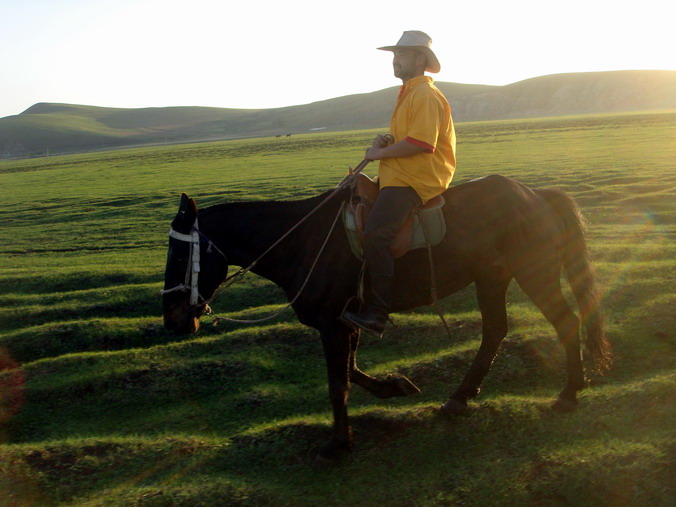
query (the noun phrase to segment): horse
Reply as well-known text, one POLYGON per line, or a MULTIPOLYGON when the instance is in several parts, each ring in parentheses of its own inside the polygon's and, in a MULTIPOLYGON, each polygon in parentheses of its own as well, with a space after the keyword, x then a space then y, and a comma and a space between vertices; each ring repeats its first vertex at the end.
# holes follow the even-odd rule
MULTIPOLYGON (((585 237, 584 219, 572 196, 555 189, 534 189, 506 176, 492 175, 450 187, 444 194, 445 238, 428 252, 425 248, 410 251, 396 261, 392 313, 433 303, 430 288, 433 281, 440 299, 474 283, 482 322, 482 342, 463 380, 440 408, 441 414, 460 414, 468 411, 468 401, 478 395, 483 380, 508 330, 505 292, 513 279, 553 326, 565 351, 566 383, 551 408, 561 412, 574 411, 578 402, 576 394, 586 386, 581 343, 593 370, 604 374, 612 363, 612 348, 605 335, 599 295, 585 237), (577 316, 564 297, 561 282, 563 271, 579 308, 577 316)), ((299 321, 319 331, 327 367, 329 396, 333 411, 333 426, 330 441, 318 451, 318 463, 334 462, 351 450, 352 437, 347 408, 350 383, 358 385, 380 398, 409 395, 420 390, 404 376, 373 377, 358 369, 356 356, 361 334, 338 319, 345 308, 354 308, 363 263, 352 253, 344 227, 336 226, 343 204, 349 202, 351 191, 347 186, 306 199, 291 201, 237 202, 214 205, 198 211, 197 202, 183 193, 178 212, 171 224, 163 294, 164 327, 179 334, 194 334, 212 296, 227 277, 229 265, 242 266, 282 287, 299 321)))

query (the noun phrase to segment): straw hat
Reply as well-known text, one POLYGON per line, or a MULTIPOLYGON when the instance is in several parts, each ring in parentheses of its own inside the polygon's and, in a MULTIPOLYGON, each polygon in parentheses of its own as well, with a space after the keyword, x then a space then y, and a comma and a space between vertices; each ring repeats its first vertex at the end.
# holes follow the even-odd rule
POLYGON ((431 49, 432 40, 428 35, 421 31, 405 31, 396 45, 377 48, 377 49, 387 51, 392 51, 403 48, 410 48, 415 49, 423 53, 427 56, 427 67, 425 70, 432 73, 438 73, 441 67, 437 57, 431 49))

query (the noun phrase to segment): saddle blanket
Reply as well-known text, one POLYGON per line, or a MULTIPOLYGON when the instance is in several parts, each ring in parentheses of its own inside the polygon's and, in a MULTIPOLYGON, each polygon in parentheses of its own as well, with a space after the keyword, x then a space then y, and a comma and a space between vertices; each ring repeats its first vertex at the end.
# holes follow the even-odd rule
MULTIPOLYGON (((402 229, 395 238, 392 249, 394 257, 399 258, 410 250, 427 247, 428 241, 432 247, 438 244, 445 238, 446 226, 442 210, 445 203, 445 199, 441 195, 434 199, 436 201, 423 209, 413 211, 402 229)), ((363 224, 358 224, 354 206, 346 205, 343 210, 343 220, 352 252, 358 258, 363 260, 362 233, 363 224)))

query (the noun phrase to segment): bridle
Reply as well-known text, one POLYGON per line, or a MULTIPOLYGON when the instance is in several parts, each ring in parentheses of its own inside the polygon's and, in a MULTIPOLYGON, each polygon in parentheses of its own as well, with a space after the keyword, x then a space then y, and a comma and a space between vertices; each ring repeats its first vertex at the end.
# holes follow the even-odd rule
POLYGON ((208 243, 207 253, 211 253, 213 247, 227 262, 225 254, 210 240, 199 231, 198 219, 196 218, 189 234, 180 233, 171 227, 169 233, 170 238, 189 243, 190 251, 185 275, 184 282, 170 289, 160 290, 162 295, 178 291, 190 291, 190 305, 194 307, 198 305, 201 298, 205 305, 209 302, 199 293, 198 287, 200 268, 200 247, 201 239, 208 243))

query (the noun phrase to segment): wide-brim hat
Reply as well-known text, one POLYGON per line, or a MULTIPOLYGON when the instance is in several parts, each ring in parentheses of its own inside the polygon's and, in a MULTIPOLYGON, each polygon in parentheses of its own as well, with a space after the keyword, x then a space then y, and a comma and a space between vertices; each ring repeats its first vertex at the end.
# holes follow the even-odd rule
POLYGON ((441 68, 439 61, 431 48, 432 40, 426 33, 419 31, 405 31, 396 45, 377 48, 377 49, 387 51, 395 51, 396 49, 409 48, 417 50, 423 53, 427 56, 427 66, 425 71, 433 73, 438 73, 441 68))

